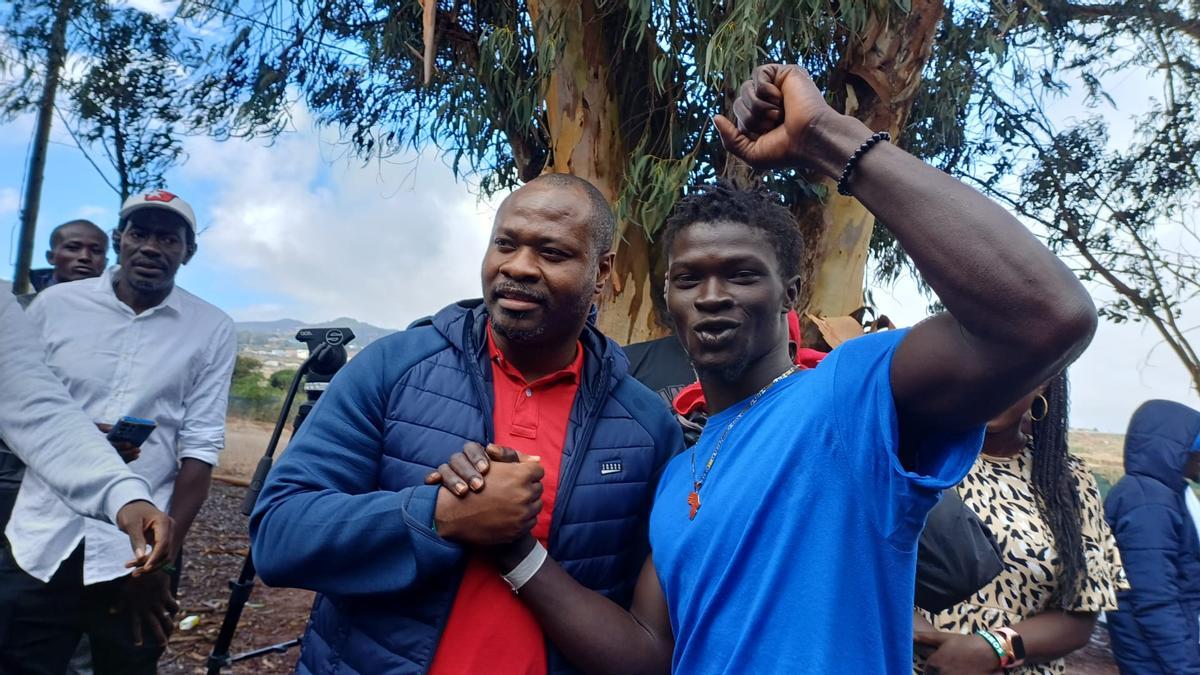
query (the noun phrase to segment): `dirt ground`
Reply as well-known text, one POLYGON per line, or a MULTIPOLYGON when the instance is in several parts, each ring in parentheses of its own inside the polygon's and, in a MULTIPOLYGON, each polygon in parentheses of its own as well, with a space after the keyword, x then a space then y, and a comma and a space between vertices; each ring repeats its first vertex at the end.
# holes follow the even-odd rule
MULTIPOLYGON (((223 453, 212 492, 188 536, 180 590, 181 616, 196 615, 200 624, 188 631, 176 630, 160 663, 160 672, 169 675, 206 673, 206 663, 226 610, 230 593, 228 583, 238 576, 247 550, 246 519, 239 510, 245 488, 235 483, 248 481, 269 440, 271 425, 232 419, 227 432, 227 448, 223 453)), ((243 613, 230 652, 237 654, 290 640, 302 634, 313 595, 307 591, 268 588, 258 583, 243 613)), ((1070 658, 1068 672, 1083 675, 1117 675, 1104 629, 1098 629, 1090 645, 1070 658)), ((1082 452, 1095 469, 1119 474, 1120 437, 1097 434, 1079 438, 1082 452)), ((263 656, 237 664, 223 672, 272 674, 292 672, 300 648, 294 647, 285 653, 263 656)), ((286 445, 286 433, 280 444, 286 445)))
MULTIPOLYGON (((180 589, 181 618, 192 614, 200 618, 197 627, 187 631, 176 629, 160 662, 159 672, 168 675, 207 673, 207 662, 227 608, 230 592, 228 583, 238 577, 248 548, 247 519, 239 510, 246 488, 222 480, 246 481, 250 478, 269 438, 271 426, 233 420, 227 430, 227 448, 223 453, 210 496, 199 514, 186 543, 180 589)), ((269 588, 258 582, 243 612, 229 653, 237 654, 291 640, 302 634, 313 596, 309 591, 269 588)), ((283 654, 272 654, 236 664, 223 673, 291 673, 300 649, 294 647, 283 654)))

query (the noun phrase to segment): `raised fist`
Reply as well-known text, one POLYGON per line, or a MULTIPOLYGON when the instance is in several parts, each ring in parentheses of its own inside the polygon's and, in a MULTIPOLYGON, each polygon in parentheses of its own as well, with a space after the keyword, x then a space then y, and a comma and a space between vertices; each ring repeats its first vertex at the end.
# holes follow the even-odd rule
POLYGON ((813 130, 826 121, 843 117, 829 106, 807 72, 799 66, 770 64, 757 67, 749 80, 743 83, 733 107, 736 124, 723 116, 715 116, 714 121, 726 150, 758 169, 802 167, 817 168, 810 141, 813 130))

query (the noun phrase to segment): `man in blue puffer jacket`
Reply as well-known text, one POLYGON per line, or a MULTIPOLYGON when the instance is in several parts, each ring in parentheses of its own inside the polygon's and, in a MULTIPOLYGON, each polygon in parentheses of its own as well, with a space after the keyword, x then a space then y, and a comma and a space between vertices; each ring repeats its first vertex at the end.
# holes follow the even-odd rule
POLYGON ((1153 399, 1140 406, 1131 419, 1125 442, 1125 475, 1113 488, 1105 501, 1105 517, 1114 532, 1131 588, 1118 594, 1119 611, 1107 615, 1114 654, 1122 672, 1127 675, 1200 675, 1200 539, 1194 517, 1187 506, 1187 479, 1200 481, 1200 412, 1174 402, 1153 399))
POLYGON ((456 303, 410 329, 374 342, 336 376, 269 476, 251 520, 254 561, 265 583, 317 591, 297 671, 303 673, 572 673, 488 560, 488 549, 532 530, 577 581, 627 606, 647 551, 647 520, 658 475, 668 459, 683 448, 680 429, 659 398, 627 374, 628 363, 621 349, 588 321, 592 301, 607 281, 612 262, 613 215, 603 196, 586 180, 547 174, 516 190, 499 208, 482 272, 484 300, 456 303), (534 457, 486 467, 487 485, 452 485, 461 496, 424 482, 452 455, 470 444, 509 446, 534 457))

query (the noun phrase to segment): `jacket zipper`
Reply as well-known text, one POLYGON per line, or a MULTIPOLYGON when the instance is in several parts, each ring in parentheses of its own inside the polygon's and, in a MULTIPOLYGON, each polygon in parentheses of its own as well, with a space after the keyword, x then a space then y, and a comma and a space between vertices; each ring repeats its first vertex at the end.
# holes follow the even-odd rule
MULTIPOLYGON (((491 416, 488 406, 491 400, 485 393, 484 381, 478 360, 477 350, 473 343, 472 324, 468 320, 466 327, 466 335, 464 339, 466 357, 471 372, 470 378, 479 401, 483 428, 483 442, 484 446, 491 442, 493 433, 491 416)), ((430 655, 428 662, 422 670, 423 674, 427 675, 431 670, 438 646, 441 641, 460 589, 462 580, 461 576, 450 595, 449 604, 444 616, 437 626, 437 634, 433 651, 430 655)))
POLYGON ((474 345, 473 332, 473 325, 472 321, 466 321, 464 344, 467 348, 467 360, 470 365, 472 383, 479 401, 483 431, 483 443, 485 447, 494 440, 492 413, 489 406, 492 402, 491 397, 487 396, 484 384, 484 379, 479 360, 478 350, 482 347, 474 345))
POLYGON ((595 397, 590 401, 586 417, 574 442, 570 446, 571 453, 563 452, 566 463, 566 472, 562 473, 557 492, 563 499, 557 500, 552 515, 549 548, 551 555, 555 555, 559 529, 556 524, 567 509, 579 471, 583 463, 583 456, 589 446, 591 437, 603 403, 607 398, 611 389, 609 379, 612 363, 610 356, 604 360, 599 380, 601 384, 595 397))

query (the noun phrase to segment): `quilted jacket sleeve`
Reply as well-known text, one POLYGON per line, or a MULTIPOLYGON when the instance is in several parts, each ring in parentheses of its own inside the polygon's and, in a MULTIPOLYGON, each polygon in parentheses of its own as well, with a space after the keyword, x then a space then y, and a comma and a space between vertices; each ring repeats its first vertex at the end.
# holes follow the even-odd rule
POLYGON ((411 366, 416 350, 404 334, 372 344, 346 366, 333 380, 269 476, 250 520, 254 562, 262 579, 269 585, 299 587, 337 596, 408 591, 432 576, 453 570, 463 555, 462 548, 439 537, 432 528, 438 488, 424 485, 408 487, 395 492, 378 489, 388 395, 392 383, 411 366))

